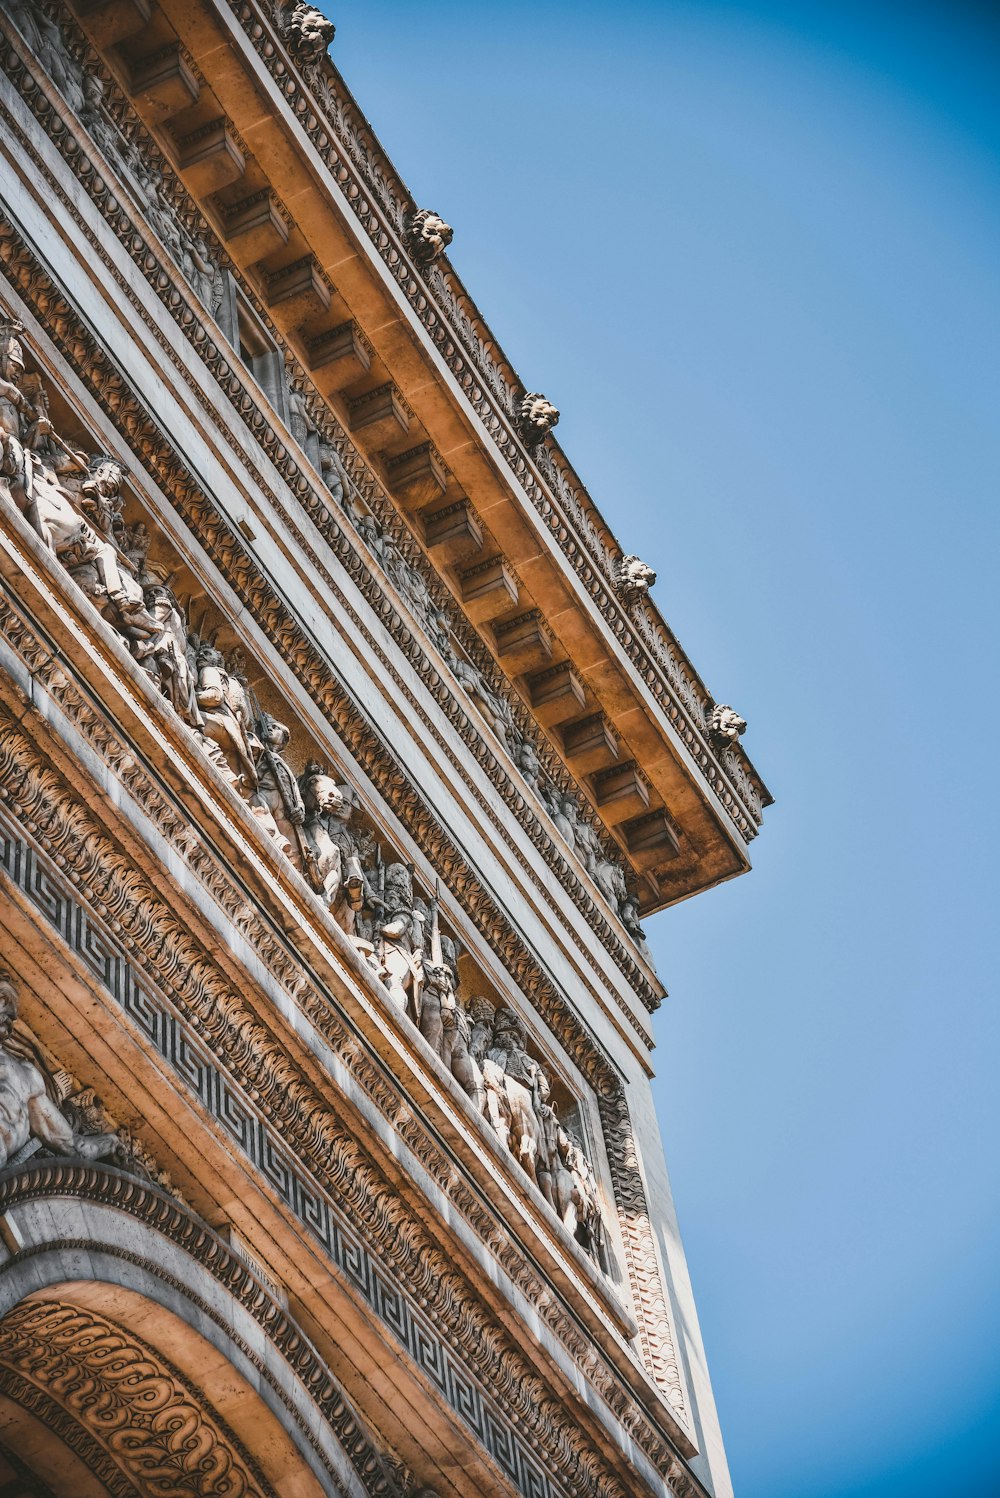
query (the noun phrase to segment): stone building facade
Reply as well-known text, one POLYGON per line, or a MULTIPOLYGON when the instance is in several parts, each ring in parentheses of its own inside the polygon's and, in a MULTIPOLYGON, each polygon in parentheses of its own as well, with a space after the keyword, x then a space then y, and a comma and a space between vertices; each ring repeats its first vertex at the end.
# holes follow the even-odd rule
POLYGON ((639 920, 743 870, 769 795, 742 748, 743 719, 711 697, 651 601, 652 570, 617 543, 553 436, 558 410, 518 380, 448 259, 452 228, 408 195, 335 67, 334 25, 298 0, 0 0, 0 1109, 0 1492, 12 1495, 226 1495, 549 1498, 720 1497, 731 1490, 651 1100, 652 1015, 662 996, 639 920))

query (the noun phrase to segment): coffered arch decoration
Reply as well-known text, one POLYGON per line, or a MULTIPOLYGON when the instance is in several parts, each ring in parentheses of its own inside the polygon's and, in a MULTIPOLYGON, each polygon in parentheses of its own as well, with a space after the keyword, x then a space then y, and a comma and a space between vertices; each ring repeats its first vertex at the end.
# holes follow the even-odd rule
POLYGON ((0 1267, 0 1472, 21 1483, 14 1491, 64 1498, 335 1498, 400 1498, 400 1490, 384 1455, 376 1450, 314 1348, 256 1275, 221 1239, 173 1199, 117 1170, 71 1161, 45 1161, 0 1174, 0 1205, 13 1253, 0 1267))

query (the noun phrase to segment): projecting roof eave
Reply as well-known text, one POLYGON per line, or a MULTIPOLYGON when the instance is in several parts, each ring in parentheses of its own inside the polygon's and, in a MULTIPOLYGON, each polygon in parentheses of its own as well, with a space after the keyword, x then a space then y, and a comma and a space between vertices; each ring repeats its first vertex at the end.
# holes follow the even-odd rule
MULTIPOLYGON (((530 447, 518 418, 525 389, 445 255, 419 265, 408 232, 416 206, 329 58, 302 67, 269 16, 249 5, 163 0, 161 14, 179 33, 197 92, 173 124, 163 98, 135 89, 133 101, 169 147, 178 172, 269 312, 274 328, 294 350, 409 524, 438 572, 631 863, 644 912, 660 908, 749 868, 747 849, 771 797, 740 746, 719 746, 709 734, 713 699, 647 596, 630 596, 620 578, 621 548, 551 434, 530 447), (239 174, 220 195, 171 142, 219 128, 224 121, 227 169, 239 174), (470 557, 431 539, 427 515, 456 504, 467 508, 478 544, 470 557), (503 627, 529 614, 540 621, 537 655, 511 646, 503 627), (273 201, 273 212, 248 233, 245 204, 273 201), (340 356, 345 327, 350 354, 340 356)), ((125 77, 131 65, 126 43, 120 60, 125 77)))

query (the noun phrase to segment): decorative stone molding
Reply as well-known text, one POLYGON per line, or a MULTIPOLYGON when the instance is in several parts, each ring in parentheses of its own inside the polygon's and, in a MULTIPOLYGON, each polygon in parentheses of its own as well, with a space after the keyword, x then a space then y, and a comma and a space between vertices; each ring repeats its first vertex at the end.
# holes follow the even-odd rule
POLYGON ((327 59, 320 76, 305 80, 309 88, 300 90, 293 73, 268 37, 253 0, 228 0, 230 8, 344 193, 344 197, 410 301, 414 313, 448 363, 484 427, 503 450, 516 481, 545 522, 654 696, 659 700, 744 839, 749 842, 759 830, 766 790, 744 755, 722 768, 716 762, 705 732, 711 699, 668 626, 651 608, 634 622, 621 613, 615 593, 615 565, 619 552, 610 531, 569 463, 553 443, 537 450, 534 463, 550 490, 546 492, 527 468, 507 429, 507 413, 515 409, 520 382, 452 268, 433 264, 426 280, 415 276, 386 233, 387 224, 399 230, 408 196, 336 69, 327 59))
MULTIPOLYGON (((54 847, 83 897, 98 900, 121 931, 116 938, 93 916, 68 920, 60 913, 72 899, 61 888, 61 879, 24 843, 4 840, 6 872, 62 935, 70 932, 76 951, 152 1047, 175 1070, 180 1087, 193 1092, 240 1151, 341 1268, 417 1364, 431 1374, 475 1435, 516 1480, 523 1494, 586 1494, 630 1498, 579 1431, 567 1421, 562 1400, 548 1391, 529 1363, 483 1308, 478 1289, 449 1262, 354 1135, 334 1114, 332 1093, 319 1098, 281 1046, 251 1013, 205 950, 182 928, 83 808, 72 802, 59 778, 22 754, 12 761, 10 733, 0 736, 0 785, 12 787, 3 816, 16 809, 34 824, 35 836, 54 847), (562 1484, 553 1488, 524 1443, 530 1437, 547 1451, 548 1472, 562 1484), (482 1356, 488 1357, 490 1397, 471 1370, 482 1356), (496 1401, 507 1411, 500 1424, 487 1410, 496 1401), (407 1316, 400 1318, 400 1285, 407 1285, 407 1316), (382 1263, 394 1283, 385 1284, 375 1269, 382 1263), (249 1104, 242 1089, 251 1086, 256 1103, 249 1104), (132 961, 146 963, 141 976, 132 961)), ((591 1379, 595 1360, 592 1350, 585 1361, 591 1379)))
MULTIPOLYGON (((312 1160, 319 1145, 320 1176, 349 1189, 345 1203, 353 1233, 367 1223, 391 1225, 390 1256, 412 1277, 416 1243, 400 1215, 402 1209, 394 1189, 381 1184, 371 1160, 355 1143, 352 1131, 330 1134, 282 1051, 251 1018, 193 940, 158 903, 140 876, 122 868, 122 855, 80 807, 73 804, 60 780, 23 746, 18 730, 0 731, 0 832, 4 803, 30 826, 71 874, 78 890, 96 900, 122 928, 122 938, 136 954, 151 950, 147 933, 155 932, 155 979, 194 1021, 183 1045, 175 1038, 176 1023, 157 1001, 145 977, 133 977, 124 956, 108 966, 107 951, 117 943, 91 921, 54 916, 58 931, 72 930, 77 951, 112 995, 170 1062, 179 1054, 198 1055, 199 1095, 241 1149, 257 1151, 257 1132, 246 1124, 246 1106, 235 1098, 219 1067, 229 1066, 233 1077, 249 1076, 259 1103, 279 1131, 255 1165, 294 1202, 308 1201, 308 1226, 331 1252, 343 1238, 316 1219, 316 1186, 295 1186, 300 1167, 288 1153, 297 1148, 303 1161, 312 1160)), ((454 1170, 383 1071, 365 1064, 357 1039, 336 1020, 327 1000, 286 963, 282 980, 429 1171, 553 1329, 587 1365, 588 1379, 643 1447, 658 1441, 636 1402, 565 1317, 546 1283, 520 1258, 515 1244, 454 1170)), ((684 1401, 626 1103, 609 1070, 599 1101, 631 1282, 638 1287, 643 1355, 682 1418, 684 1401)), ((49 918, 66 905, 57 880, 27 845, 0 837, 3 868, 49 918)), ((469 1307, 469 1291, 426 1243, 417 1256, 428 1265, 423 1293, 469 1307)), ((476 1311, 474 1346, 496 1345, 476 1311)), ((253 940, 246 904, 239 928, 253 940)), ((529 1377, 523 1365, 516 1379, 529 1377)), ((329 1114, 329 1097, 320 1112, 329 1114)))
POLYGON ((92 1461, 95 1446, 101 1457, 99 1473, 113 1479, 112 1492, 129 1491, 122 1483, 123 1476, 143 1487, 151 1472, 160 1472, 160 1491, 180 1494, 194 1489, 221 1498, 278 1498, 232 1430, 168 1360, 137 1336, 86 1309, 65 1301, 24 1302, 0 1321, 0 1390, 34 1411, 72 1446, 85 1446, 92 1461), (81 1443, 74 1427, 85 1432, 87 1443, 81 1443))
MULTIPOLYGON (((192 318, 182 324, 200 352, 214 352, 214 362, 237 407, 255 435, 289 473, 295 492, 394 634, 448 714, 455 729, 486 767, 493 782, 506 790, 511 807, 533 835, 547 862, 558 874, 638 994, 651 1010, 659 1004, 660 992, 653 987, 583 891, 530 807, 505 777, 499 762, 489 751, 384 592, 379 589, 340 525, 290 458, 285 444, 254 408, 245 386, 223 355, 199 337, 200 325, 192 318)), ((144 422, 117 374, 98 373, 104 357, 93 347, 85 357, 81 356, 86 334, 80 329, 71 337, 71 358, 117 424, 138 433, 144 422)), ((176 472, 175 501, 182 496, 189 520, 197 531, 208 509, 203 498, 192 504, 190 476, 181 476, 176 457, 169 457, 161 450, 142 459, 159 484, 166 472, 176 472)), ((24 248, 12 231, 0 233, 0 253, 29 297, 33 283, 43 284, 46 279, 37 267, 28 268, 24 248)), ((224 571, 233 559, 245 567, 248 561, 241 543, 218 532, 206 540, 209 551, 220 551, 224 571)), ((342 592, 305 535, 300 530, 295 534, 304 554, 340 600, 346 604, 342 592)), ((46 304, 45 319, 50 328, 76 325, 69 308, 62 304, 61 316, 54 317, 56 305, 63 301, 51 289, 39 292, 46 304)), ((434 732, 422 708, 388 660, 384 662, 414 710, 434 732)), ((268 588, 258 572, 246 601, 256 613, 268 588)), ((464 780, 468 773, 449 741, 440 737, 440 748, 464 780)), ((361 619, 356 620, 356 628, 374 654, 381 655, 381 646, 361 619)), ((283 508, 254 469, 252 476, 256 489, 284 514, 283 508)), ((289 619, 284 626, 280 648, 286 654, 288 640, 297 629, 289 619)), ((494 818, 497 833, 513 851, 515 846, 503 822, 494 818)), ((174 357, 154 324, 149 329, 163 348, 174 357)), ((542 885, 539 894, 557 911, 551 893, 542 885)), ((273 621, 276 606, 273 602, 263 612, 273 621)), ((229 573, 229 580, 242 593, 245 587, 229 573)), ((79 168, 81 178, 88 183, 93 174, 79 168)), ((230 437, 234 452, 244 455, 230 437)), ((136 311, 144 315, 133 296, 136 311)), ((273 623, 264 626, 273 635, 273 623)), ((123 282, 123 294, 131 295, 123 282)), ((167 305, 178 306, 170 297, 167 305)))
MULTIPOLYGON (((363 1423, 303 1330, 239 1256, 195 1214, 150 1185, 138 1182, 105 1165, 84 1165, 74 1161, 33 1161, 0 1177, 0 1214, 25 1203, 75 1198, 130 1217, 174 1245, 217 1282, 227 1298, 254 1322, 261 1338, 293 1372, 300 1398, 292 1400, 275 1377, 256 1337, 252 1346, 239 1335, 217 1305, 198 1296, 188 1281, 178 1281, 157 1258, 156 1263, 114 1242, 58 1236, 58 1248, 65 1253, 100 1254, 160 1281, 190 1308, 191 1317, 217 1325, 227 1343, 235 1346, 285 1410, 289 1423, 311 1442, 311 1421, 301 1395, 310 1400, 345 1452, 369 1498, 403 1498, 402 1487, 392 1477, 392 1456, 376 1449, 363 1423)), ((48 1250, 50 1244, 20 1251, 16 1263, 48 1250)), ((328 1475, 336 1491, 337 1474, 328 1466, 328 1475)), ((95 1441, 88 1448, 95 1456, 101 1453, 95 1441)), ((125 1498, 134 1498, 134 1489, 129 1485, 125 1498)))

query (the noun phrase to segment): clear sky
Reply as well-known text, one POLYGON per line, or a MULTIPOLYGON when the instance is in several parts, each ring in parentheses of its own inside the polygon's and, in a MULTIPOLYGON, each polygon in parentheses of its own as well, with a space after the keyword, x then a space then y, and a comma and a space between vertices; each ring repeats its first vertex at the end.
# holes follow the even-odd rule
POLYGON ((648 931, 671 995, 658 1016, 658 1106, 738 1498, 992 1498, 1000 1493, 1000 1135, 995 862, 998 844, 997 513, 1000 494, 1000 9, 959 4, 607 3, 329 0, 339 29, 333 53, 418 200, 456 226, 452 258, 526 382, 562 408, 559 437, 624 544, 658 569, 657 600, 714 693, 750 719, 746 745, 776 796, 748 876, 651 920, 648 931))

